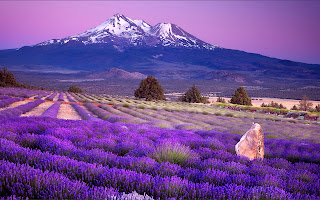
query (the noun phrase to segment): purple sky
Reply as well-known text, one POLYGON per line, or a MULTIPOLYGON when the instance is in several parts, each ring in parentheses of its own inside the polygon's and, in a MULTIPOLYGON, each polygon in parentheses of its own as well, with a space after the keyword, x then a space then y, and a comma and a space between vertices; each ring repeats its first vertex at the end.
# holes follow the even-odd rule
POLYGON ((249 52, 258 53, 268 56, 310 63, 320 63, 320 1, 224 1, 174 1, 120 1, 116 2, 110 1, 98 1, 94 2, 80 1, 12 1, 0 1, 0 49, 15 48, 39 43, 51 39, 56 39, 81 33, 100 24, 116 13, 120 13, 132 19, 143 19, 152 26, 160 22, 174 23, 193 35, 206 42, 226 48, 242 50, 249 52))

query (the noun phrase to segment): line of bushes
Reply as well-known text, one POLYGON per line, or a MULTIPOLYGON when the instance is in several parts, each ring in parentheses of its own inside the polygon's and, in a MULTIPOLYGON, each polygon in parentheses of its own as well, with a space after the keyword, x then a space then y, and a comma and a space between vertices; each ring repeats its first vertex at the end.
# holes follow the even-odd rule
POLYGON ((239 105, 227 103, 216 103, 215 105, 222 108, 225 108, 238 111, 252 112, 265 113, 280 115, 283 115, 283 117, 291 118, 295 118, 312 120, 316 120, 319 118, 320 120, 320 113, 318 112, 313 112, 299 111, 286 109, 282 109, 270 107, 258 107, 239 105))

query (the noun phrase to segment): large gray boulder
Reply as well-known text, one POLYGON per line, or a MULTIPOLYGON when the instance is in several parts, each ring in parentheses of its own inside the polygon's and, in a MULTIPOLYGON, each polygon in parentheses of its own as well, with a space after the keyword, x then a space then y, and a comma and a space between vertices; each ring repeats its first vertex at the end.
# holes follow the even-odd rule
POLYGON ((252 125, 252 126, 242 137, 235 147, 235 152, 236 150, 237 155, 242 156, 248 157, 251 160, 258 158, 264 159, 264 137, 262 129, 260 125, 256 123, 252 125))

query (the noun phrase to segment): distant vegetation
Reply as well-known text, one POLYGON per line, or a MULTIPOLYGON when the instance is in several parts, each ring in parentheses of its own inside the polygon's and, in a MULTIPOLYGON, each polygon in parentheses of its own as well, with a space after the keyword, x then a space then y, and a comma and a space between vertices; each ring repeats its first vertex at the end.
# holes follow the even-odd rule
POLYGON ((15 87, 31 89, 39 89, 44 90, 44 88, 40 87, 30 86, 26 84, 22 84, 18 82, 17 81, 13 73, 9 71, 8 70, 6 67, 2 67, 4 68, 0 69, 0 87, 15 87))
POLYGON ((144 98, 147 100, 166 100, 162 86, 160 84, 157 79, 152 76, 148 76, 147 78, 142 80, 138 89, 135 90, 134 95, 135 97, 140 98, 138 99, 144 98))
POLYGON ((216 102, 225 103, 226 103, 226 100, 224 98, 220 97, 218 97, 216 102))
POLYGON ((309 98, 305 95, 303 96, 301 101, 299 101, 299 110, 306 111, 310 111, 312 109, 312 105, 313 105, 309 100, 309 98))
POLYGON ((78 93, 82 93, 84 91, 82 89, 76 86, 73 85, 69 87, 68 92, 78 93))
POLYGON ((179 98, 180 101, 192 103, 207 103, 207 101, 208 101, 206 97, 202 96, 201 95, 200 91, 194 84, 186 93, 179 98))
POLYGON ((232 97, 230 101, 230 103, 234 104, 245 105, 252 106, 251 100, 248 96, 244 88, 243 87, 239 87, 235 92, 235 93, 232 97))
POLYGON ((316 112, 320 112, 320 105, 319 103, 316 107, 315 105, 315 110, 316 112))
POLYGON ((286 107, 284 107, 281 103, 279 104, 275 102, 272 101, 272 102, 268 104, 263 103, 262 102, 261 107, 271 107, 281 109, 286 109, 286 107))

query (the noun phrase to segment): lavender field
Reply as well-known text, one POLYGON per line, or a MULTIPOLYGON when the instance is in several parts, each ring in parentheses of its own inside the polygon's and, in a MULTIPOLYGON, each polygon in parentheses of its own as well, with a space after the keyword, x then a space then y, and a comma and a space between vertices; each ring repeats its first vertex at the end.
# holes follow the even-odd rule
POLYGON ((64 93, 32 90, 0 88, 0 196, 4 199, 26 198, 47 199, 320 199, 320 153, 319 123, 315 121, 301 120, 286 118, 276 115, 234 111, 210 105, 196 104, 186 104, 175 102, 149 102, 126 98, 100 95, 64 93), (251 126, 253 122, 261 124, 265 135, 265 159, 250 160, 236 155, 234 147, 241 137, 251 126), (64 111, 77 114, 83 120, 72 120, 72 118, 59 118, 64 111))

